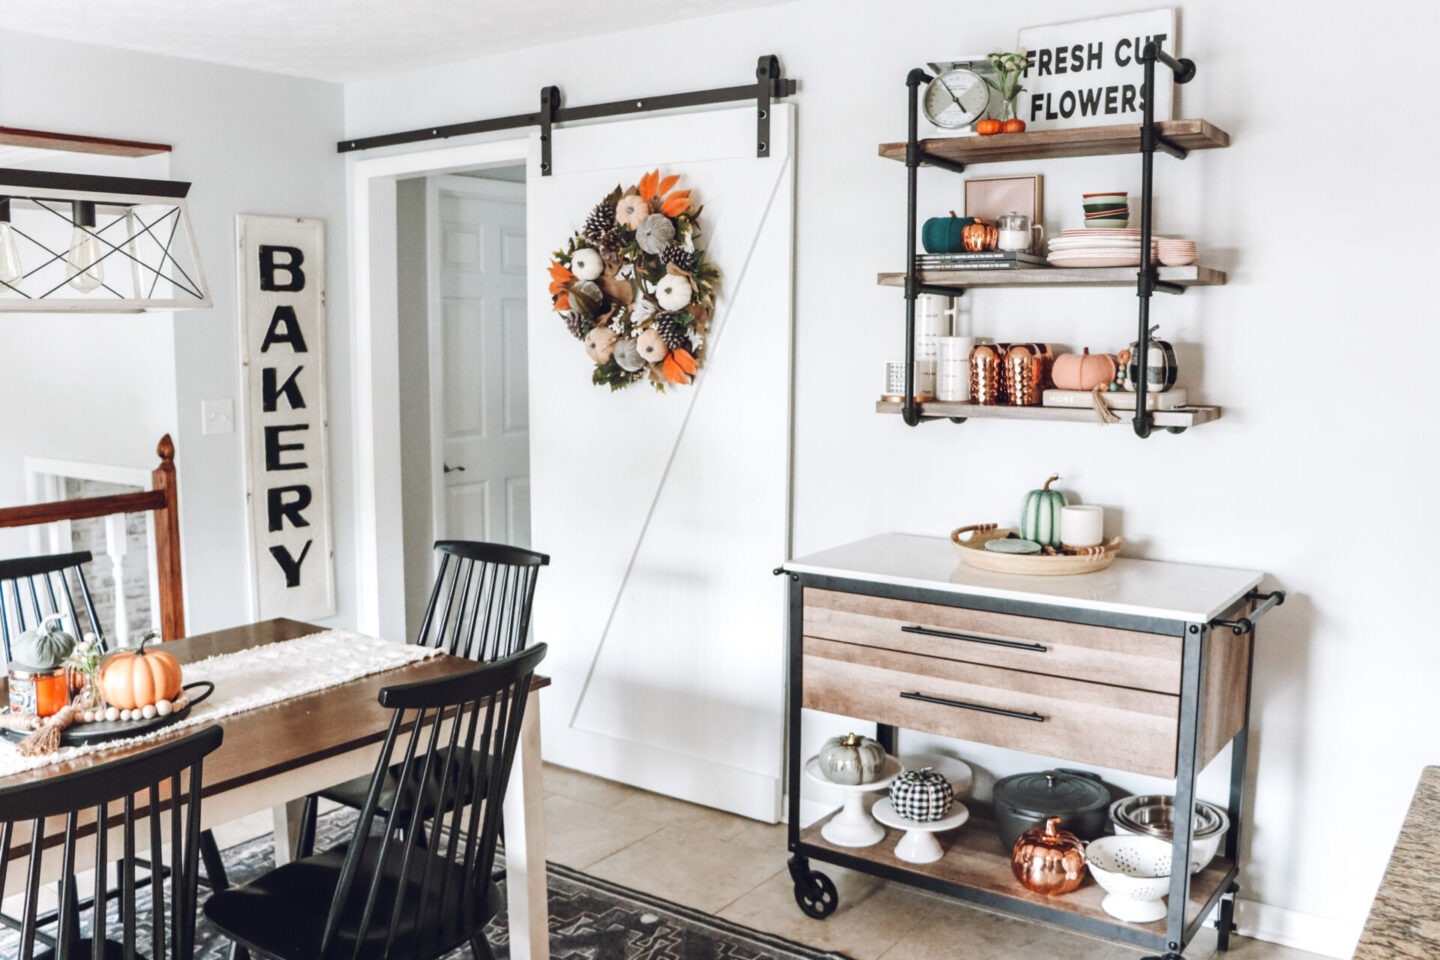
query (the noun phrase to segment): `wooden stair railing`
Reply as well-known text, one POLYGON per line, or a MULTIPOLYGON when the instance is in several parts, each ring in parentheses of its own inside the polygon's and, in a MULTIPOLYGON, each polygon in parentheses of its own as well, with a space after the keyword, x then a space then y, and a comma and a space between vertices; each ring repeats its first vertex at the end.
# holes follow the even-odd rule
POLYGON ((139 492, 0 508, 0 528, 28 526, 130 513, 154 512, 156 561, 160 602, 160 626, 162 637, 166 641, 185 637, 185 624, 178 512, 178 490, 174 460, 175 447, 169 434, 165 434, 156 447, 161 462, 152 472, 152 490, 139 492))

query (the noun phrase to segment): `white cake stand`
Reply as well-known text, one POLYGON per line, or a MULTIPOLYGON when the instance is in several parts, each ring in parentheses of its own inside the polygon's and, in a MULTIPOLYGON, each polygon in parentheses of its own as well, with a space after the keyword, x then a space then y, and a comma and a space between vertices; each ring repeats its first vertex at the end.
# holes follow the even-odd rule
POLYGON ((807 776, 841 793, 843 800, 842 809, 821 828, 821 835, 828 841, 839 846, 852 847, 868 847, 884 839, 884 831, 865 809, 864 795, 888 786, 902 771, 901 763, 893 756, 887 756, 878 779, 868 783, 856 785, 839 784, 826 778, 820 769, 818 757, 808 760, 804 769, 807 776))
POLYGON ((974 781, 973 771, 969 765, 962 760, 939 754, 918 754, 902 756, 899 760, 905 771, 919 770, 925 767, 930 767, 943 776, 951 783, 954 795, 957 800, 968 796, 973 787, 974 781))
POLYGON ((895 853, 900 860, 913 863, 931 863, 942 858, 944 851, 933 834, 959 827, 969 819, 968 807, 958 801, 953 803, 948 814, 940 820, 924 822, 908 820, 898 815, 888 797, 878 800, 872 810, 873 817, 884 825, 906 831, 896 846, 895 853))

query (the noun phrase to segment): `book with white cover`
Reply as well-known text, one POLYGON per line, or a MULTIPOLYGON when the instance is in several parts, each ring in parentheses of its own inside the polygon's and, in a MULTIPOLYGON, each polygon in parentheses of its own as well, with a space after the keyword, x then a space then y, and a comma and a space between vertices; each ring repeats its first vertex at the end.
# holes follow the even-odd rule
MULTIPOLYGON (((1089 391, 1046 389, 1042 396, 1042 405, 1052 407, 1088 408, 1092 406, 1092 395, 1089 391)), ((1185 388, 1175 388, 1162 393, 1153 393, 1148 394, 1147 409, 1154 411, 1170 410, 1187 406, 1187 397, 1185 388)), ((1137 394, 1129 391, 1118 391, 1101 394, 1111 409, 1133 411, 1136 407, 1137 394)))

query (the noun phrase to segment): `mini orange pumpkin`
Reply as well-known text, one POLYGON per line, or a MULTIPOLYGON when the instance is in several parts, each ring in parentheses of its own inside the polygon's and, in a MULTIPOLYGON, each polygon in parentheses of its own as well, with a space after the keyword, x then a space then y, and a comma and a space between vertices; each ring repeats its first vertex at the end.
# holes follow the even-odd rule
POLYGON ((139 709, 163 700, 175 700, 182 693, 182 671, 178 659, 166 652, 146 649, 146 644, 155 636, 153 631, 143 638, 135 651, 116 653, 109 658, 100 671, 99 680, 101 691, 106 703, 119 709, 139 709))
POLYGON ((1055 359, 1051 374, 1056 387, 1061 389, 1089 391, 1098 386, 1108 385, 1115 377, 1118 369, 1115 357, 1107 354, 1091 355, 1086 347, 1081 355, 1065 354, 1055 359))
POLYGON ((976 132, 980 135, 985 136, 997 134, 1002 131, 1002 122, 997 119, 983 119, 976 122, 975 126, 976 132))
POLYGON ((998 228, 996 224, 982 219, 978 219, 973 223, 966 225, 962 230, 962 243, 966 251, 977 252, 995 250, 998 244, 998 228))

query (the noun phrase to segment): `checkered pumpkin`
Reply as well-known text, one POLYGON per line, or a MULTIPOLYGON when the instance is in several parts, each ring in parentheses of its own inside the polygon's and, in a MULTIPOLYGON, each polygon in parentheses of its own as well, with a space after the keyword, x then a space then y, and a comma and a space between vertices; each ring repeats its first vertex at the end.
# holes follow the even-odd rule
POLYGON ((953 790, 947 778, 928 766, 915 770, 904 771, 890 786, 890 799, 896 814, 905 819, 918 822, 928 822, 944 819, 953 801, 953 790))

